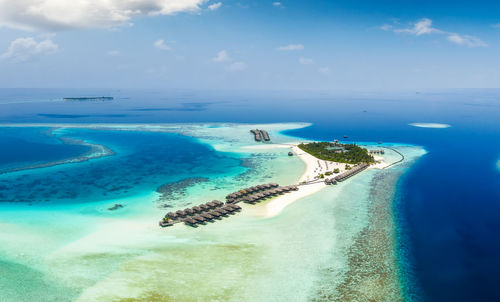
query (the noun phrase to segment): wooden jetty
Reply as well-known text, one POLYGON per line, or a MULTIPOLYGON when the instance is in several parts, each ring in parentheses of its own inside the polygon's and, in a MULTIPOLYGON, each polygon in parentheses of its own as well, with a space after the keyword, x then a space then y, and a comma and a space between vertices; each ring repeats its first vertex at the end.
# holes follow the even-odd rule
POLYGON ((241 211, 241 207, 236 203, 243 202, 253 204, 275 196, 298 190, 300 188, 296 185, 286 186, 280 186, 276 183, 267 183, 242 189, 230 194, 226 196, 226 203, 216 200, 181 210, 167 213, 163 219, 158 223, 162 227, 168 227, 178 223, 183 222, 187 225, 194 227, 208 223, 217 221, 241 211))

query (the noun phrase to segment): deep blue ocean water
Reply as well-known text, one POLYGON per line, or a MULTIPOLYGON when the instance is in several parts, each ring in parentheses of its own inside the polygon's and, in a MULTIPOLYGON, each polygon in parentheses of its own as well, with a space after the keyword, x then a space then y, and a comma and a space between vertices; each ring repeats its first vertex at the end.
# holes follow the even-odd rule
MULTIPOLYGON (((401 226, 401 246, 408 249, 410 266, 414 274, 415 290, 426 301, 499 301, 500 295, 498 290, 500 265, 500 219, 500 173, 496 165, 500 155, 500 90, 464 90, 376 93, 344 92, 332 93, 304 92, 232 92, 198 91, 80 90, 0 90, 0 123, 33 122, 78 123, 95 122, 114 123, 243 122, 311 122, 314 126, 286 132, 291 135, 312 139, 328 139, 341 138, 346 134, 351 141, 408 143, 423 146, 428 152, 408 172, 401 180, 398 187, 396 210, 401 226), (66 103, 59 101, 63 96, 113 95, 116 101, 100 103, 66 103), (440 129, 417 128, 407 125, 414 122, 433 122, 451 124, 452 128, 440 129)), ((111 173, 109 180, 126 183, 137 181, 149 186, 156 181, 148 179, 147 161, 163 158, 170 163, 170 159, 183 154, 162 146, 177 142, 192 152, 191 156, 212 151, 181 137, 152 135, 141 142, 141 137, 123 133, 112 135, 102 132, 89 131, 84 135, 97 142, 102 139, 121 152, 116 159, 124 165, 123 170, 113 171, 97 167, 86 170, 98 179, 104 172, 111 173), (148 148, 152 141, 157 152, 149 159, 133 155, 145 153, 126 149, 129 141, 137 142, 136 148, 148 148), (141 179, 130 179, 132 172, 141 179)), ((235 158, 218 158, 215 152, 213 163, 196 162, 187 174, 224 173, 234 163, 230 162, 217 171, 210 170, 216 165, 235 158)), ((76 169, 67 173, 58 180, 68 179, 68 185, 82 177, 76 169)), ((107 182, 98 194, 118 194, 131 188, 109 192, 114 182, 107 182)), ((19 176, 15 183, 27 186, 36 185, 36 180, 19 176)), ((85 189, 75 187, 73 194, 85 194, 85 189)), ((161 181, 168 181, 168 168, 159 173, 167 177, 161 181)))
POLYGON ((2 156, 0 158, 0 171, 15 168, 23 167, 39 163, 45 163, 57 160, 71 158, 87 152, 89 148, 85 146, 64 144, 56 138, 47 134, 47 129, 17 128, 5 128, 0 128, 0 148, 2 156))
MULTIPOLYGON (((111 200, 153 191, 161 185, 189 178, 206 177, 215 177, 244 171, 238 158, 221 154, 194 139, 175 134, 163 133, 116 131, 105 131, 81 129, 71 129, 64 132, 63 136, 82 139, 94 143, 102 143, 115 152, 113 157, 92 160, 84 163, 61 165, 38 170, 26 170, 0 175, 0 202, 10 202, 49 203, 75 203, 111 200)), ((16 148, 23 151, 18 154, 44 152, 44 151, 68 153, 73 151, 72 145, 63 145, 67 148, 33 150, 30 144, 8 145, 9 153, 14 153, 16 148)), ((19 131, 18 135, 23 135, 26 129, 10 129, 11 132, 19 131)), ((32 128, 31 132, 44 131, 43 128, 32 128)))

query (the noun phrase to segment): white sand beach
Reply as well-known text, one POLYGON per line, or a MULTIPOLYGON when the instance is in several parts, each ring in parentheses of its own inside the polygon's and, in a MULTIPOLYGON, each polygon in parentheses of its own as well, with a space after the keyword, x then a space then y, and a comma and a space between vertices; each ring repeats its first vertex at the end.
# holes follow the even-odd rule
MULTIPOLYGON (((299 190, 278 197, 265 204, 263 210, 257 211, 255 213, 260 216, 267 217, 272 217, 279 214, 289 205, 300 199, 317 192, 328 187, 324 182, 318 179, 318 182, 305 185, 301 185, 299 190)), ((298 181, 298 183, 315 180, 318 174, 322 174, 328 171, 338 168, 340 172, 336 175, 340 174, 346 171, 344 163, 320 160, 297 147, 298 144, 293 144, 291 149, 295 156, 298 156, 306 165, 304 172, 298 181)), ((375 156, 378 163, 369 168, 381 169, 389 165, 387 164, 382 156, 375 156)), ((276 144, 273 148, 277 148, 276 144)))

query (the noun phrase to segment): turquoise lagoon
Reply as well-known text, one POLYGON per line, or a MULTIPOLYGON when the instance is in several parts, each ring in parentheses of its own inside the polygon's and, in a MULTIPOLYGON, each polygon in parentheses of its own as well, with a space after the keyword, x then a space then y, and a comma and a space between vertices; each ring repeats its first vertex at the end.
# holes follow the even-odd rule
MULTIPOLYGON (((304 169, 303 161, 287 155, 288 150, 274 145, 253 142, 248 130, 257 127, 269 129, 274 143, 296 142, 300 139, 281 134, 285 130, 304 127, 308 124, 279 124, 257 125, 225 124, 139 125, 55 125, 51 128, 29 127, 1 128, 6 132, 30 131, 34 137, 42 133, 37 142, 73 158, 86 151, 82 145, 78 150, 55 141, 53 137, 70 137, 105 146, 114 151, 113 155, 77 163, 62 164, 40 169, 31 169, 0 175, 1 196, 0 215, 0 286, 3 301, 121 301, 248 301, 401 300, 405 297, 407 283, 396 246, 396 230, 392 204, 397 181, 402 173, 426 151, 420 148, 406 145, 391 145, 405 155, 405 162, 385 170, 370 170, 337 186, 328 188, 293 203, 278 216, 267 218, 257 216, 251 211, 195 229, 180 225, 167 229, 158 228, 157 222, 166 212, 221 198, 236 188, 272 181, 284 184, 296 183, 304 169), (155 191, 162 185, 169 187, 164 196, 155 191), (122 204, 124 208, 108 210, 115 204, 122 204)), ((51 157, 39 157, 28 163, 11 161, 11 165, 21 165, 58 160, 51 157)), ((399 154, 388 152, 387 159, 396 161, 399 154)))

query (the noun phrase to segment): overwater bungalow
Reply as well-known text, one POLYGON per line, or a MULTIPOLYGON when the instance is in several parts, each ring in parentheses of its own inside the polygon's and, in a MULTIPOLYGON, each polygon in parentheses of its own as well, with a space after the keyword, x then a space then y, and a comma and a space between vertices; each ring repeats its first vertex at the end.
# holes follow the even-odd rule
POLYGON ((159 225, 162 227, 167 227, 175 225, 172 223, 174 222, 163 220, 159 222, 159 225))
POLYGON ((275 188, 279 187, 279 184, 275 183, 270 183, 271 186, 275 188))
POLYGON ((206 212, 207 213, 203 213, 199 215, 201 216, 209 221, 212 221, 214 218, 215 217, 211 215, 206 212))
POLYGON ((211 215, 215 218, 220 220, 221 218, 222 220, 221 215, 218 211, 214 210, 207 213, 211 215))
POLYGON ((201 213, 203 211, 199 206, 196 206, 192 207, 192 209, 194 212, 195 213, 201 213))
POLYGON ((223 208, 229 213, 227 214, 234 214, 233 211, 234 213, 234 208, 230 207, 225 206, 227 207, 223 208))
POLYGON ((193 216, 192 218, 199 223, 203 223, 201 224, 205 223, 206 219, 203 217, 199 215, 195 215, 197 216, 193 216))
POLYGON ((218 200, 213 200, 212 203, 217 207, 219 207, 223 205, 224 203, 218 200))
POLYGON ((181 217, 181 218, 186 216, 186 214, 183 210, 179 210, 175 212, 177 213, 176 214, 180 217, 181 217))
POLYGON ((186 218, 184 221, 186 225, 192 226, 193 227, 197 226, 197 221, 192 218, 186 218))
POLYGON ((202 204, 198 206, 202 209, 203 213, 204 212, 210 209, 210 208, 209 206, 205 204, 202 204))
POLYGON ((225 209, 224 208, 221 208, 217 209, 218 212, 225 216, 227 216, 229 212, 225 209))
POLYGON ((186 208, 184 211, 186 215, 186 216, 190 216, 195 214, 194 210, 191 208, 186 208))
POLYGON ((204 204, 206 205, 210 208, 212 209, 218 206, 212 202, 208 202, 204 204))
POLYGON ((170 212, 164 217, 169 218, 174 219, 174 220, 178 218, 179 218, 178 214, 174 212, 170 212))

